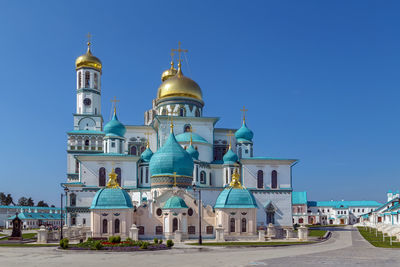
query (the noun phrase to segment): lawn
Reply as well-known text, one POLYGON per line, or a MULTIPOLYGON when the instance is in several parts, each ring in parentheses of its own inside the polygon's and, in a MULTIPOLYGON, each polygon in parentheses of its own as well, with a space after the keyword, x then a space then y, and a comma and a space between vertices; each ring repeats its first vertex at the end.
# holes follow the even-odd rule
POLYGON ((325 235, 327 231, 325 230, 318 230, 310 229, 308 235, 308 236, 313 237, 321 237, 321 238, 325 235))
POLYGON ((395 237, 392 237, 392 245, 390 245, 390 237, 385 235, 385 237, 383 238, 382 232, 377 231, 377 237, 375 229, 362 227, 357 227, 361 235, 370 243, 374 246, 376 247, 389 248, 400 248, 400 244, 399 242, 395 242, 395 237), (385 240, 384 242, 383 239, 385 240))
MULTIPOLYGON (((292 245, 307 244, 316 243, 314 242, 205 242, 201 245, 206 246, 287 246, 292 245)), ((188 243, 188 245, 200 245, 197 243, 188 243)))

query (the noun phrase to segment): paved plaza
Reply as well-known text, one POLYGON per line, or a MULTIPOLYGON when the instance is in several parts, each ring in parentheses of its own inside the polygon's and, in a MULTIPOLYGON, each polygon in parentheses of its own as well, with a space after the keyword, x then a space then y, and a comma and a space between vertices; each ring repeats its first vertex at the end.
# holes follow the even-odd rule
POLYGON ((60 266, 93 266, 97 267, 108 266, 356 266, 400 266, 400 251, 395 249, 386 249, 376 248, 372 246, 362 238, 356 229, 349 227, 344 228, 332 228, 332 238, 326 242, 310 245, 302 245, 287 247, 239 248, 183 248, 177 247, 168 251, 121 253, 116 253, 92 251, 61 251, 54 248, 22 248, 0 247, 0 267, 24 266, 39 266, 43 267, 60 266))

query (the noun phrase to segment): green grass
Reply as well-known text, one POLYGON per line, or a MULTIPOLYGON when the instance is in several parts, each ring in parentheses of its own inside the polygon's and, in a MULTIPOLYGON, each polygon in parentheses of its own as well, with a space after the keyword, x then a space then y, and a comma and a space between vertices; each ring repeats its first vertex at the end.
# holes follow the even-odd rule
MULTIPOLYGON (((285 246, 292 245, 307 244, 316 243, 314 242, 206 242, 201 245, 206 246, 285 246)), ((197 243, 188 243, 188 245, 200 245, 197 243)))
POLYGON ((378 232, 376 237, 376 233, 375 229, 369 228, 365 229, 365 227, 357 227, 361 235, 370 243, 374 246, 376 247, 387 248, 400 248, 400 244, 399 242, 395 242, 396 237, 392 237, 392 245, 390 245, 390 237, 385 235, 385 241, 383 241, 383 237, 382 232, 378 232))
POLYGON ((323 237, 326 233, 328 231, 324 230, 316 230, 312 229, 310 230, 309 231, 308 236, 315 237, 323 237))
MULTIPOLYGON (((22 238, 25 239, 29 239, 36 238, 37 233, 24 233, 26 234, 22 234, 22 238)), ((8 239, 7 237, 6 239, 8 239)))

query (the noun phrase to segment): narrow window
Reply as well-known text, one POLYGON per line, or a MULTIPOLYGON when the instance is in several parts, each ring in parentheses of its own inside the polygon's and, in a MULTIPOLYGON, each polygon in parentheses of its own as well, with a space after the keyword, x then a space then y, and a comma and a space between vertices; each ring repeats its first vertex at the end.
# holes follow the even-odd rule
POLYGON ((120 220, 118 219, 116 219, 114 223, 114 233, 120 233, 120 220))
POLYGON ((85 87, 88 88, 90 87, 90 73, 91 72, 87 71, 85 73, 85 87))
POLYGON ((115 173, 117 174, 117 181, 120 186, 122 186, 122 174, 121 167, 120 169, 119 167, 115 169, 115 173))
POLYGON ((257 188, 262 189, 263 187, 263 172, 262 170, 258 170, 257 175, 257 188))
POLYGON ((99 186, 105 186, 106 184, 106 172, 104 167, 101 167, 99 170, 99 186))
POLYGON ((271 173, 271 188, 276 189, 277 187, 277 172, 278 171, 274 170, 271 173))
POLYGON ((97 89, 98 89, 98 74, 96 73, 94 73, 94 88, 97 89))

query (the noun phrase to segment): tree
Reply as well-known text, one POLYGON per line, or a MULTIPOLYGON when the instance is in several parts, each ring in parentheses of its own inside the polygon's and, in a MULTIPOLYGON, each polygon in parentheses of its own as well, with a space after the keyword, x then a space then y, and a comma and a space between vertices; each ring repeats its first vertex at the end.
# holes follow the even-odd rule
POLYGON ((49 205, 45 202, 42 200, 38 202, 37 205, 39 207, 49 207, 49 205))
POLYGON ((19 198, 18 202, 18 206, 28 206, 28 199, 26 197, 22 197, 20 198, 19 198))
POLYGON ((27 201, 27 206, 34 206, 34 202, 32 198, 30 196, 29 199, 27 201))

